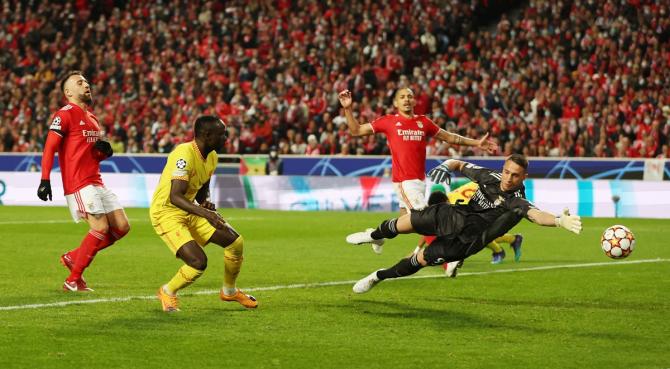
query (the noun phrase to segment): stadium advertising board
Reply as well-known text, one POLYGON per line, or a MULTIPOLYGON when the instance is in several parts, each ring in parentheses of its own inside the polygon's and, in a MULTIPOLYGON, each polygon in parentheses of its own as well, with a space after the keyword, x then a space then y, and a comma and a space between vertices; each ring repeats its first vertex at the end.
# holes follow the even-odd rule
MULTIPOLYGON (((532 158, 529 173, 530 178, 576 179, 649 180, 670 180, 670 161, 663 159, 605 159, 583 158, 558 159, 548 158, 532 158)), ((377 177, 390 176, 391 164, 391 157, 379 156, 357 156, 347 157, 319 156, 315 157, 293 156, 282 157, 284 175, 307 176, 347 177, 370 176, 377 177)), ((126 155, 120 154, 101 162, 101 172, 106 173, 161 173, 166 161, 166 155, 153 154, 137 155, 126 155)), ((265 160, 268 156, 249 155, 245 156, 233 155, 221 155, 216 174, 264 174, 265 160)), ((41 153, 33 154, 0 154, 0 172, 5 171, 30 172, 39 170, 41 161, 41 153)), ((503 158, 478 158, 474 157, 467 160, 484 167, 495 168, 502 167, 503 158)), ((427 158, 426 169, 429 170, 441 163, 445 158, 427 158)), ((59 170, 57 161, 54 166, 54 171, 59 170)))
MULTIPOLYGON (((330 177, 308 176, 253 176, 215 175, 211 183, 212 200, 221 208, 248 208, 308 211, 334 210, 343 211, 387 211, 394 212, 398 210, 398 202, 389 177, 330 177)), ((525 181, 527 198, 543 209, 559 214, 566 205, 574 213, 588 217, 670 218, 670 181, 588 180, 529 179, 525 181)), ((66 206, 58 173, 52 173, 53 201, 44 203, 36 197, 36 189, 39 182, 39 173, 12 172, 0 172, 0 201, 3 205, 66 206)), ((103 180, 118 196, 124 207, 148 207, 155 187, 159 178, 159 174, 124 174, 104 173, 103 180)), ((428 184, 427 191, 434 187, 428 184)))

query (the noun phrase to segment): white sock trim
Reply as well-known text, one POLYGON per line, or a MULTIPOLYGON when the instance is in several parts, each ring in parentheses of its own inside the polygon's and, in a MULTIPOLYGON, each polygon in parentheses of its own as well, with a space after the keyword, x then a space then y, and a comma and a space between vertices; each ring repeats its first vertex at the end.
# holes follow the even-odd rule
POLYGON ((170 291, 170 290, 167 284, 166 284, 162 286, 163 291, 167 294, 171 296, 176 296, 176 293, 174 291, 170 291))
POLYGON ((237 288, 235 287, 229 288, 231 287, 224 287, 226 286, 222 287, 222 292, 227 296, 232 296, 236 294, 237 290, 237 288))

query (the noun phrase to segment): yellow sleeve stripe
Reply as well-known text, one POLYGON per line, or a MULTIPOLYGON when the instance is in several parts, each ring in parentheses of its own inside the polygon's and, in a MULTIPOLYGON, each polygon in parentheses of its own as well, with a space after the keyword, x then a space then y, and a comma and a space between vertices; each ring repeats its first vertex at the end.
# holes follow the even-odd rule
POLYGON ((188 181, 189 179, 189 177, 187 176, 174 176, 170 179, 175 180, 179 180, 188 181))

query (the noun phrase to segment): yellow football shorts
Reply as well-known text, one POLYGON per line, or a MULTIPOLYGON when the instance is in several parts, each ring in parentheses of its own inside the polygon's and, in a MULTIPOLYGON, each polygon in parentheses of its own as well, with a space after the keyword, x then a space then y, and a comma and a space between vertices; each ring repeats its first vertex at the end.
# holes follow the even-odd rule
POLYGON ((156 232, 159 236, 166 244, 175 256, 180 247, 193 240, 195 240, 200 246, 204 247, 216 230, 205 218, 193 214, 181 215, 164 215, 159 218, 152 219, 152 224, 156 232))

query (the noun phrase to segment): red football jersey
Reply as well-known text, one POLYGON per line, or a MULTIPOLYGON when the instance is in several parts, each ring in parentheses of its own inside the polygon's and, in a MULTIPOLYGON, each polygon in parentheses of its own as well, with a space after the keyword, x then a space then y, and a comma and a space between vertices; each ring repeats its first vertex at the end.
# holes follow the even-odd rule
POLYGON ((375 133, 385 133, 392 156, 392 182, 400 182, 406 180, 418 179, 423 180, 425 177, 425 166, 427 138, 436 135, 440 128, 424 115, 416 115, 412 118, 408 118, 398 114, 382 116, 371 123, 373 129, 375 133))
POLYGON ((68 104, 55 113, 49 129, 60 135, 63 139, 58 150, 58 157, 65 195, 73 193, 90 184, 103 186, 100 173, 99 162, 93 155, 93 145, 102 135, 97 118, 92 113, 83 110, 75 104, 68 104))

